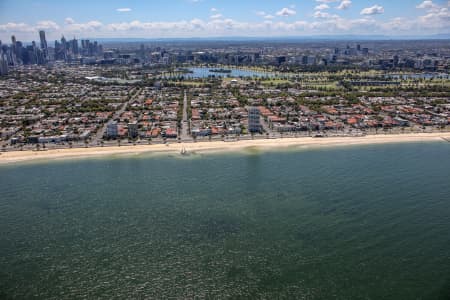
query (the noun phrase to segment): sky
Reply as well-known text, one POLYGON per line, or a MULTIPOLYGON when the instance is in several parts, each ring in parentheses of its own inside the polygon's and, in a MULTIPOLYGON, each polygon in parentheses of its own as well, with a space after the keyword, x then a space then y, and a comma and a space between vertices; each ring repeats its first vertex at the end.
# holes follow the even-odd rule
POLYGON ((302 0, 298 1, 286 0, 124 0, 78 0, 74 1, 56 0, 0 0, 0 39, 9 42, 12 34, 22 41, 39 40, 38 30, 45 30, 49 40, 62 38, 60 36, 83 38, 178 38, 201 37, 269 37, 339 35, 377 35, 400 36, 419 36, 450 33, 450 0, 302 0))

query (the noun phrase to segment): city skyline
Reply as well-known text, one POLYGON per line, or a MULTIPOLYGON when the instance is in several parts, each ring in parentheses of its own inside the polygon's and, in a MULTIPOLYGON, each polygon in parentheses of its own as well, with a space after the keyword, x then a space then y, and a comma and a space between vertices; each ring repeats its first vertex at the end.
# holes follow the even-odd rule
POLYGON ((0 39, 5 42, 14 34, 18 40, 28 41, 36 40, 36 31, 45 30, 48 40, 60 39, 62 35, 67 37, 114 38, 149 38, 236 37, 240 36, 259 37, 332 35, 354 35, 423 36, 449 33, 450 23, 450 1, 444 0, 385 1, 319 0, 295 1, 269 1, 262 3, 253 0, 244 2, 204 0, 182 0, 172 1, 168 4, 154 1, 147 2, 139 1, 128 2, 120 1, 98 1, 91 3, 83 0, 75 3, 64 3, 45 0, 36 2, 12 1, 7 0, 0 3, 0 39))

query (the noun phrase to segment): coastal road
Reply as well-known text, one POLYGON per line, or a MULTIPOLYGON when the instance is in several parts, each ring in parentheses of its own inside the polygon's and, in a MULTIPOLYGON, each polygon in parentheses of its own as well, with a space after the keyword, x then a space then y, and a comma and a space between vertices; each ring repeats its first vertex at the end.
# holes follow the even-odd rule
POLYGON ((181 131, 180 136, 182 140, 184 140, 189 139, 189 135, 188 128, 189 125, 188 120, 188 112, 187 114, 188 108, 188 104, 187 93, 185 89, 184 94, 183 107, 182 120, 181 131))
POLYGON ((141 94, 142 89, 138 88, 134 89, 129 92, 132 93, 135 91, 135 93, 130 99, 130 100, 125 102, 120 108, 120 109, 115 112, 109 121, 104 124, 103 125, 97 132, 95 136, 91 139, 91 146, 94 146, 98 144, 103 138, 103 134, 105 133, 108 122, 119 118, 121 114, 125 111, 128 105, 137 97, 141 94))

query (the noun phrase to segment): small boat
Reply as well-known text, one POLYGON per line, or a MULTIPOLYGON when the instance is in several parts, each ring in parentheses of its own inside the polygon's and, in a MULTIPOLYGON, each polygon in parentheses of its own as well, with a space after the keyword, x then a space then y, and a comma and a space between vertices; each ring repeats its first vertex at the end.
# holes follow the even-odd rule
POLYGON ((180 152, 181 155, 188 155, 188 153, 185 147, 183 147, 180 152))

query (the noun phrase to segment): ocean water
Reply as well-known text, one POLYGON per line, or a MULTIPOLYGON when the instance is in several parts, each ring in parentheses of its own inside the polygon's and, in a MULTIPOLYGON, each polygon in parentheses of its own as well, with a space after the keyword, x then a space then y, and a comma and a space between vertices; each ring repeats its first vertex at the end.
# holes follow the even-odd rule
POLYGON ((255 149, 240 153, 197 155, 186 157, 150 155, 0 166, 0 299, 450 299, 450 143, 436 142, 262 152, 255 149))

